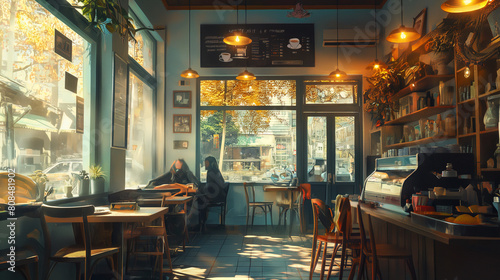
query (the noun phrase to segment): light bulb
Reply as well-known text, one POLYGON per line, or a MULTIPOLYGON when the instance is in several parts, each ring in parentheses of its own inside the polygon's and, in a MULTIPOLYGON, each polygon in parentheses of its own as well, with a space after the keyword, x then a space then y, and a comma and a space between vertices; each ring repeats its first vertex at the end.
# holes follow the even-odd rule
POLYGON ((339 78, 340 76, 340 74, 336 74, 336 77, 339 78))
POLYGON ((188 76, 192 76, 192 73, 188 73, 188 76))
POLYGON ((401 32, 401 36, 400 34, 401 39, 406 39, 407 36, 406 36, 405 32, 401 32))
POLYGON ((238 42, 240 42, 240 40, 239 36, 236 36, 236 37, 235 41, 238 42))
POLYGON ((380 65, 379 64, 375 64, 374 67, 374 69, 379 69, 380 65))
POLYGON ((473 1, 469 0, 465 0, 462 2, 466 5, 468 5, 473 1))
POLYGON ((248 75, 243 76, 246 78, 248 78, 248 75))
POLYGON ((471 74, 470 69, 469 67, 466 67, 464 71, 464 78, 469 78, 471 74))

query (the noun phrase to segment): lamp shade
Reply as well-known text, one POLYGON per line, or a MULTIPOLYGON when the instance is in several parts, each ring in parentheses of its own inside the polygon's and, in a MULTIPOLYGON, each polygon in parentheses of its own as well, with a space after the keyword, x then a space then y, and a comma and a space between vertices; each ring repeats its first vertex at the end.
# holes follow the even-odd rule
POLYGON ((255 80, 256 78, 254 74, 246 70, 245 70, 239 74, 236 78, 238 80, 245 80, 243 81, 255 80))
POLYGON ((484 8, 488 3, 488 0, 449 0, 447 1, 441 5, 441 9, 449 13, 462 13, 474 11, 484 8))
POLYGON ((376 59, 370 63, 367 67, 366 69, 369 70, 373 70, 378 71, 376 70, 386 69, 387 67, 387 65, 381 61, 380 61, 377 59, 376 59))
POLYGON ((188 78, 198 78, 199 76, 199 75, 196 71, 191 69, 192 68, 188 68, 188 69, 184 71, 181 73, 181 77, 188 78))
POLYGON ((229 45, 240 46, 244 46, 250 44, 252 41, 247 35, 240 31, 233 31, 225 36, 223 40, 224 42, 225 43, 229 45))
POLYGON ((387 41, 395 43, 405 43, 414 41, 420 38, 421 36, 414 28, 410 28, 406 27, 402 24, 400 27, 392 31, 386 39, 387 41))
POLYGON ((342 71, 337 68, 337 69, 329 74, 328 78, 331 79, 341 79, 346 77, 347 76, 346 72, 342 71))

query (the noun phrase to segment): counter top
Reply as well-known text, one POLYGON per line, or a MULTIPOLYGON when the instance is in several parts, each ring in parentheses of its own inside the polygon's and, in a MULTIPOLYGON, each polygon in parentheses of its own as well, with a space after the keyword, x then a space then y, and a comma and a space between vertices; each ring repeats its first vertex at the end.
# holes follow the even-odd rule
MULTIPOLYGON (((500 237, 482 237, 464 236, 460 236, 452 235, 437 231, 421 225, 419 225, 411 221, 411 216, 404 215, 388 210, 381 208, 374 208, 370 207, 366 204, 362 204, 362 211, 368 213, 374 217, 395 225, 420 235, 427 237, 445 244, 451 244, 456 242, 469 241, 496 241, 500 242, 500 237)), ((351 202, 351 206, 354 208, 358 206, 358 202, 351 202)))

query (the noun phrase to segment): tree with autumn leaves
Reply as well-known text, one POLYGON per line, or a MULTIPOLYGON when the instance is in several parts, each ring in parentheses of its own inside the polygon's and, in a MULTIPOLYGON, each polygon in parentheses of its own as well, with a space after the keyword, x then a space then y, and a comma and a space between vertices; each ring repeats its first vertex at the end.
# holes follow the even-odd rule
MULTIPOLYGON (((294 80, 257 80, 251 81, 225 80, 205 80, 200 82, 200 102, 201 106, 244 107, 271 106, 291 105, 296 98, 296 85, 294 80)), ((235 133, 246 135, 254 135, 268 130, 272 119, 276 119, 282 122, 288 121, 277 115, 275 111, 269 110, 228 110, 230 109, 219 112, 212 110, 204 110, 200 111, 202 119, 201 123, 202 133, 209 133, 203 130, 216 120, 220 121, 218 126, 211 125, 214 129, 209 132, 221 135, 220 144, 220 148, 219 167, 221 168, 224 160, 224 155, 225 145, 229 143, 233 144, 237 144, 237 136, 235 133), (226 139, 229 135, 231 139, 226 139)), ((207 139, 211 136, 207 134, 201 139, 207 139)))

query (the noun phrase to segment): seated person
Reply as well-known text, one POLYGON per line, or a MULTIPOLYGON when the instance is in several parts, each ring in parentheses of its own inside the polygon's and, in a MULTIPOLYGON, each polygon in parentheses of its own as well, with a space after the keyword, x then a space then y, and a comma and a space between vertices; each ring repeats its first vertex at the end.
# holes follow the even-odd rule
POLYGON ((156 178, 149 181, 145 189, 150 189, 159 186, 163 185, 170 184, 170 187, 174 187, 177 184, 181 184, 185 185, 191 183, 193 184, 195 188, 199 187, 201 183, 190 170, 186 162, 182 159, 178 159, 172 164, 170 170, 166 173, 156 178))
POLYGON ((208 213, 207 205, 211 203, 220 202, 225 201, 226 193, 224 186, 225 182, 223 177, 218 167, 217 161, 214 157, 210 156, 205 159, 205 167, 207 171, 207 175, 206 184, 198 189, 195 195, 192 208, 190 214, 189 221, 193 227, 199 221, 201 222, 201 226, 205 225, 208 213))

